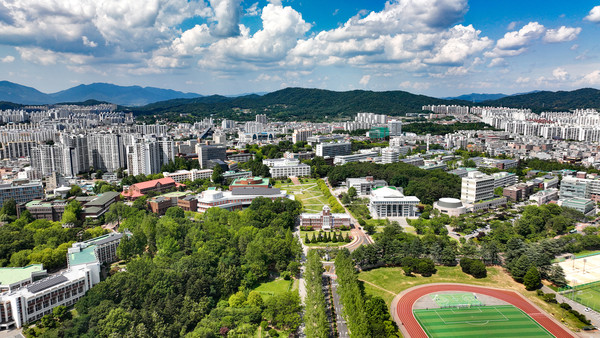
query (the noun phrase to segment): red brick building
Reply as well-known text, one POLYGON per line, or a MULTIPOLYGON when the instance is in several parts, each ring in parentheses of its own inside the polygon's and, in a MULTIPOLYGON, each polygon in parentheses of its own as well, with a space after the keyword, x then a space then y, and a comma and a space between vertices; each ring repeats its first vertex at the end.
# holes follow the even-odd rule
POLYGON ((182 185, 177 183, 171 178, 167 177, 165 178, 137 183, 130 186, 127 190, 122 193, 122 196, 128 199, 135 199, 144 195, 150 192, 158 192, 160 193, 179 186, 182 185))

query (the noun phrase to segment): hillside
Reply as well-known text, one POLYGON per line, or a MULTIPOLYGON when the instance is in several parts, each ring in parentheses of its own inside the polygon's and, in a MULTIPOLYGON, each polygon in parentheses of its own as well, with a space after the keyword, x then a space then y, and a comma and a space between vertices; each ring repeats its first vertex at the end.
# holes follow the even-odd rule
POLYGON ((600 90, 591 88, 585 88, 572 91, 559 91, 555 92, 549 91, 542 91, 526 94, 510 96, 498 99, 481 102, 481 105, 496 106, 501 106, 517 108, 531 108, 534 112, 549 111, 567 111, 571 109, 586 108, 600 108, 600 90))
POLYGON ((47 94, 41 92, 34 88, 21 85, 7 81, 0 81, 0 101, 5 101, 6 103, 29 104, 44 104, 48 103, 49 98, 47 94))
POLYGON ((490 100, 494 100, 502 98, 508 96, 508 95, 500 93, 496 94, 474 93, 470 93, 472 94, 466 94, 454 97, 446 97, 442 99, 451 100, 461 100, 473 102, 480 102, 490 100))
POLYGON ((205 97, 187 100, 174 100, 152 104, 140 108, 132 109, 136 115, 147 116, 148 121, 154 120, 153 116, 168 117, 181 121, 209 116, 218 117, 225 117, 238 120, 247 120, 254 119, 254 113, 264 113, 275 120, 310 120, 317 121, 332 120, 350 117, 359 112, 368 112, 400 116, 410 113, 421 112, 421 107, 426 104, 470 104, 465 101, 451 101, 400 91, 377 92, 357 90, 344 92, 339 92, 317 89, 293 88, 288 88, 263 95, 251 95, 234 98, 219 96, 205 97), (250 110, 250 114, 243 110, 250 110))
POLYGON ((201 95, 193 93, 185 93, 168 89, 163 89, 151 87, 129 86, 120 86, 112 84, 102 83, 95 83, 88 85, 81 85, 54 93, 48 94, 41 92, 34 88, 25 86, 7 81, 0 81, 0 101, 12 102, 19 104, 37 105, 42 104, 53 104, 63 102, 81 102, 90 100, 94 100, 115 103, 120 105, 133 106, 140 106, 155 102, 181 98, 191 98, 200 97, 201 95))

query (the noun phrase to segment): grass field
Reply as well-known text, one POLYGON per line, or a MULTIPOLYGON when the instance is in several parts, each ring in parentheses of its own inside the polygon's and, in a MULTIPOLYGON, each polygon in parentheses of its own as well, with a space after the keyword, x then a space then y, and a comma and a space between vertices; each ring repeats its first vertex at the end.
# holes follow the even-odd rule
POLYGON ((359 274, 359 279, 364 281, 364 286, 366 293, 383 298, 389 307, 395 295, 402 291, 415 286, 433 283, 460 283, 492 287, 506 289, 515 291, 521 294, 548 313, 553 315, 556 319, 562 321, 565 325, 574 330, 580 329, 585 326, 570 313, 562 308, 557 304, 552 304, 544 302, 534 291, 527 291, 522 284, 516 282, 500 267, 487 267, 488 274, 486 278, 478 279, 466 274, 461 271, 460 267, 456 267, 436 266, 437 273, 429 277, 414 276, 412 277, 405 276, 403 270, 399 267, 387 267, 364 271, 359 274))
POLYGON ((493 306, 466 308, 458 309, 454 308, 421 310, 414 310, 413 312, 417 320, 425 330, 429 337, 466 337, 470 336, 501 337, 554 337, 550 333, 526 314, 519 309, 511 305, 503 305, 501 306, 493 306))
POLYGON ((292 183, 278 183, 274 186, 286 191, 290 194, 294 195, 296 200, 301 202, 306 212, 317 213, 321 211, 324 205, 328 205, 327 200, 317 185, 317 179, 302 179, 305 181, 300 185, 295 185, 292 183))
POLYGON ((274 295, 279 294, 292 290, 293 280, 286 280, 279 278, 271 282, 263 283, 253 290, 259 292, 265 301, 274 295))
MULTIPOLYGON (((300 239, 301 237, 303 243, 310 247, 336 247, 347 244, 349 243, 344 242, 324 242, 310 243, 306 244, 305 241, 305 236, 308 235, 309 240, 312 239, 313 233, 317 238, 319 233, 318 231, 300 231, 300 239)), ((340 231, 336 231, 335 233, 336 235, 340 232, 344 238, 348 235, 351 236, 351 231, 340 231)))
POLYGON ((474 294, 470 293, 458 293, 456 294, 438 294, 430 295, 435 302, 441 307, 456 307, 462 305, 466 305, 481 306, 482 302, 478 300, 474 294))
POLYGON ((600 311, 600 285, 580 290, 576 290, 573 294, 568 293, 564 294, 566 297, 571 298, 577 302, 578 302, 597 311, 600 311))

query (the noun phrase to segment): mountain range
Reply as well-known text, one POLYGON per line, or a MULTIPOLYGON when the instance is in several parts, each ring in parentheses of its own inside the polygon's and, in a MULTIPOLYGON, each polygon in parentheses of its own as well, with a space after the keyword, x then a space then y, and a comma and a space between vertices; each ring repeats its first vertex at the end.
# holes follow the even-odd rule
POLYGON ((580 108, 600 108, 600 91, 592 88, 585 88, 571 91, 540 91, 506 96, 495 99, 489 99, 505 94, 471 94, 450 99, 443 99, 409 93, 404 91, 388 91, 380 92, 357 90, 343 92, 306 88, 287 88, 262 95, 252 94, 234 97, 216 95, 206 96, 150 87, 130 86, 126 87, 103 83, 80 85, 54 94, 46 94, 32 88, 0 80, 0 109, 18 108, 18 104, 48 104, 66 102, 74 103, 93 100, 115 103, 143 118, 148 122, 162 118, 168 118, 174 121, 192 121, 209 116, 240 120, 240 121, 253 119, 255 113, 264 113, 275 120, 302 120, 323 121, 347 119, 359 112, 368 112, 398 116, 420 112, 423 105, 438 105, 501 106, 519 108, 531 108, 534 112, 549 111, 564 111, 580 108))
POLYGON ((61 91, 49 94, 41 92, 34 88, 21 85, 7 81, 0 81, 0 101, 4 101, 21 104, 33 105, 63 103, 64 102, 81 102, 89 100, 95 100, 113 103, 128 106, 140 106, 155 102, 179 98, 195 98, 203 96, 195 93, 186 93, 168 89, 163 89, 151 87, 129 86, 121 86, 105 83, 94 83, 87 85, 80 85, 61 91))

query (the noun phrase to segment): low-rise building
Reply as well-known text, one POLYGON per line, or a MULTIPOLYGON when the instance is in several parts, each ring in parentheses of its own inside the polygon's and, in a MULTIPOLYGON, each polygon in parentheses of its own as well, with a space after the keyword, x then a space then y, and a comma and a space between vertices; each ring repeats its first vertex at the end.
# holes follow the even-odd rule
POLYGON ((295 177, 310 176, 311 171, 311 167, 307 164, 301 163, 297 160, 283 159, 270 159, 266 160, 263 160, 263 164, 267 165, 269 168, 270 174, 272 178, 287 177, 295 177))
POLYGON ((173 179, 169 177, 165 177, 165 178, 142 182, 131 185, 129 188, 122 193, 122 196, 129 199, 135 199, 144 195, 150 192, 163 192, 168 190, 173 189, 179 186, 173 179))
POLYGON ((20 214, 25 210, 29 211, 33 218, 38 219, 45 219, 51 221, 60 221, 61 219, 68 201, 64 200, 56 200, 50 201, 38 200, 34 200, 27 203, 22 204, 21 203, 17 209, 17 216, 20 217, 20 214))
POLYGON ((184 182, 184 181, 188 180, 193 182, 197 179, 210 179, 212 175, 213 171, 212 169, 193 169, 191 170, 179 170, 172 173, 167 172, 163 172, 163 177, 168 178, 172 178, 175 182, 180 183, 184 182))
POLYGON ((361 152, 354 154, 349 155, 335 156, 334 159, 334 164, 337 165, 341 165, 352 162, 356 162, 371 161, 375 158, 379 157, 379 152, 373 151, 363 151, 365 152, 361 152))
POLYGON ((35 199, 40 199, 44 197, 44 193, 43 186, 41 181, 15 180, 9 183, 0 184, 0 205, 3 205, 5 200, 14 199, 17 204, 21 203, 25 203, 35 199))
POLYGON ((255 187, 264 188, 268 188, 270 187, 270 183, 269 178, 255 177, 250 177, 246 178, 242 178, 234 180, 229 186, 229 190, 232 190, 238 188, 255 187))
POLYGON ((349 227, 351 224, 351 218, 348 214, 344 213, 331 213, 331 209, 327 206, 323 206, 323 210, 319 213, 303 213, 299 216, 300 222, 300 226, 308 226, 313 228, 313 230, 323 230, 328 231, 336 229, 340 229, 342 227, 349 227))
POLYGON ((512 185, 507 187, 503 189, 503 196, 507 197, 510 201, 520 201, 527 200, 530 195, 533 194, 535 184, 528 182, 526 183, 521 183, 512 185))
POLYGON ((416 214, 416 207, 420 200, 414 196, 404 196, 404 194, 394 187, 381 187, 379 188, 372 189, 370 196, 369 206, 369 210, 373 218, 400 217, 414 217, 416 214))
MULTIPOLYGON (((107 212, 112 204, 120 200, 120 193, 111 191, 98 195, 99 196, 94 196, 89 199, 83 199, 80 201, 83 207, 83 211, 82 214, 87 218, 97 218, 107 212)), ((78 197, 77 200, 81 200, 78 197)))
POLYGON ((211 187, 201 193, 198 197, 198 212, 202 213, 213 207, 217 207, 228 210, 240 210, 250 205, 255 198, 262 197, 274 200, 278 198, 291 198, 286 193, 286 192, 276 188, 256 188, 252 187, 244 188, 238 188, 231 191, 220 191, 213 187, 211 187))
POLYGON ((539 191, 533 195, 529 196, 529 200, 535 202, 539 206, 549 203, 552 201, 556 201, 559 197, 559 193, 558 189, 554 188, 550 188, 548 189, 539 191))
POLYGON ((433 204, 433 209, 438 210, 443 214, 445 214, 451 217, 457 217, 467 212, 466 208, 460 200, 455 198, 441 198, 433 204))
POLYGON ((561 207, 567 207, 572 208, 583 213, 584 215, 588 216, 596 214, 596 203, 590 199, 580 198, 572 198, 568 199, 562 200, 561 207))
POLYGON ((169 208, 177 206, 181 207, 185 211, 197 211, 197 201, 196 196, 185 192, 173 192, 154 197, 148 201, 148 205, 153 213, 160 215, 164 215, 169 208))
POLYGON ((372 175, 367 177, 357 178, 346 178, 346 186, 348 189, 352 187, 356 189, 358 196, 366 196, 371 194, 371 190, 375 187, 388 186, 387 182, 384 180, 375 180, 372 175))

